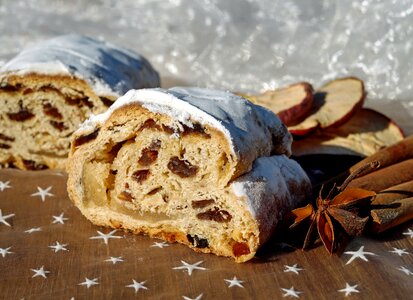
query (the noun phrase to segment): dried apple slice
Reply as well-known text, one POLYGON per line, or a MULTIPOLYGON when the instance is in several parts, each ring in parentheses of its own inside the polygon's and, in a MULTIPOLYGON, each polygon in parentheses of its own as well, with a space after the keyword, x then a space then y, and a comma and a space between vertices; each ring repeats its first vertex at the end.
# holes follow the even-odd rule
POLYGON ((290 126, 289 130, 292 134, 300 136, 306 135, 318 128, 327 129, 325 128, 336 127, 346 122, 361 106, 365 97, 364 84, 360 79, 353 77, 347 77, 331 81, 319 89, 318 89, 314 95, 314 100, 311 114, 302 122, 294 126, 290 126))
POLYGON ((319 154, 353 155, 360 156, 370 156, 382 148, 393 144, 402 140, 404 136, 403 132, 399 126, 387 117, 380 113, 371 109, 363 109, 359 110, 347 123, 337 128, 332 128, 320 131, 302 139, 294 141, 293 146, 293 155, 297 156, 319 154))
POLYGON ((287 87, 275 90, 270 90, 258 95, 249 95, 241 94, 242 96, 255 103, 271 110, 276 113, 285 125, 289 126, 297 123, 301 121, 310 113, 313 106, 313 87, 308 83, 302 82, 291 85, 287 87))

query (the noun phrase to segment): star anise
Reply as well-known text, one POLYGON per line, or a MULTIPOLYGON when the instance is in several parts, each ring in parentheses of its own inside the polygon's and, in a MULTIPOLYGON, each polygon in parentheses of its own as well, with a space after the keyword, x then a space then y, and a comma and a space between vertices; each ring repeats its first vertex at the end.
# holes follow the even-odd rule
POLYGON ((326 197, 323 197, 323 185, 321 188, 314 207, 311 203, 304 207, 298 208, 290 212, 289 219, 293 221, 291 229, 300 224, 308 222, 309 227, 306 233, 303 245, 303 249, 307 248, 318 234, 326 249, 331 254, 336 250, 341 238, 360 235, 363 231, 369 219, 368 214, 362 217, 362 213, 370 206, 372 200, 376 194, 375 192, 357 188, 346 188, 349 183, 361 173, 369 168, 377 168, 380 164, 376 161, 358 169, 354 172, 338 188, 335 183, 326 197))

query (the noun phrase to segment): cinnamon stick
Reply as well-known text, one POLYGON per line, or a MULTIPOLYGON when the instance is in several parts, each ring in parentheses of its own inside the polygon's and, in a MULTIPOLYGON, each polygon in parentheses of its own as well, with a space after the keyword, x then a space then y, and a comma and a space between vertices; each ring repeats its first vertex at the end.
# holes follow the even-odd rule
POLYGON ((413 159, 410 159, 403 161, 375 171, 371 173, 355 179, 349 183, 348 187, 354 187, 361 188, 377 192, 381 191, 399 184, 413 180, 413 159))
POLYGON ((413 197, 413 180, 410 181, 394 186, 379 192, 377 194, 372 202, 372 204, 377 205, 383 205, 392 203, 392 202, 397 200, 406 198, 413 197))
POLYGON ((409 197, 395 201, 387 208, 373 209, 371 212, 372 221, 371 225, 369 229, 371 233, 377 234, 392 228, 405 222, 413 219, 413 197, 409 197))
MULTIPOLYGON (((413 158, 413 134, 412 136, 407 137, 398 143, 380 150, 374 154, 364 159, 350 168, 350 173, 362 166, 366 164, 378 160, 382 169, 386 167, 400 162, 408 159, 413 158)), ((369 173, 373 172, 373 170, 366 170, 360 175, 365 175, 369 173)))

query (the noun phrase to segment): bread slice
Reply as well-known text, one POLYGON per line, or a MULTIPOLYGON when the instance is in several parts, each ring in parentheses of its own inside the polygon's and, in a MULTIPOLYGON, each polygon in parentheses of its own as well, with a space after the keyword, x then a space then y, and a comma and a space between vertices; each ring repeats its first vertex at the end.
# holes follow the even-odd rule
POLYGON ((70 145, 70 136, 87 117, 103 112, 121 95, 132 88, 159 87, 159 76, 146 59, 137 54, 122 48, 79 35, 66 35, 42 42, 21 52, 13 59, 4 65, 0 70, 0 166, 11 166, 31 170, 49 168, 64 169, 70 145))
POLYGON ((95 224, 123 229, 186 244, 196 251, 234 257, 237 262, 243 262, 252 258, 260 245, 267 240, 285 211, 296 207, 310 193, 310 183, 306 175, 299 165, 287 157, 291 150, 291 137, 286 128, 272 112, 230 93, 198 88, 173 88, 168 90, 151 89, 131 91, 116 101, 107 112, 89 119, 72 137, 72 145, 68 163, 68 191, 70 197, 85 216, 95 224))

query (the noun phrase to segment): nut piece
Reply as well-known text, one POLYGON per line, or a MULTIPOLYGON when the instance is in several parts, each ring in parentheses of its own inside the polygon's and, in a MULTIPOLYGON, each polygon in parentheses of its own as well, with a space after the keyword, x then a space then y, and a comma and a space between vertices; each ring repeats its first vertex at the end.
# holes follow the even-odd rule
POLYGON ((199 219, 202 220, 214 221, 220 223, 227 223, 231 221, 232 217, 228 212, 224 210, 221 210, 217 207, 212 208, 214 209, 210 209, 204 212, 199 213, 195 216, 199 219))
POLYGON ((195 176, 198 170, 198 166, 193 166, 189 161, 185 160, 181 160, 176 156, 173 157, 172 156, 167 166, 170 171, 175 174, 183 178, 191 177, 195 176))

